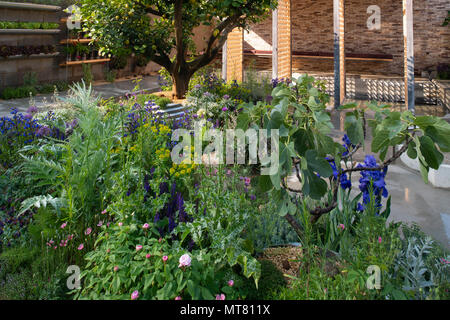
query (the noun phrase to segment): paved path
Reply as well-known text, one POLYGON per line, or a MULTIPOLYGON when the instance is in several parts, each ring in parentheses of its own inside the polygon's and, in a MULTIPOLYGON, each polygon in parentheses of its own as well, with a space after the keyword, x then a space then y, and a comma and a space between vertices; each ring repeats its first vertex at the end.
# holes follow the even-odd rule
MULTIPOLYGON (((0 117, 10 113, 11 108, 15 108, 24 113, 30 106, 30 101, 34 101, 34 105, 38 107, 38 109, 47 109, 50 105, 55 103, 52 94, 46 94, 44 95, 39 95, 32 98, 34 99, 27 98, 11 100, 0 100, 0 117)), ((125 95, 127 93, 132 92, 136 84, 133 80, 120 80, 113 83, 105 83, 97 85, 94 85, 94 91, 97 95, 101 95, 105 99, 113 97, 117 97, 125 95)), ((147 90, 151 92, 155 92, 159 90, 158 80, 156 76, 149 76, 143 78, 140 84, 140 90, 147 90)), ((67 96, 67 91, 59 94, 62 97, 67 96)))

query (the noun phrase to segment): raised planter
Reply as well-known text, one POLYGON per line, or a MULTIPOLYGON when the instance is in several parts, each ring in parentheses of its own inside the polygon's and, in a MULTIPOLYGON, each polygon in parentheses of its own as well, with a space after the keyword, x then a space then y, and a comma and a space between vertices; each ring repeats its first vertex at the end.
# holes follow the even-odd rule
MULTIPOLYGON (((442 164, 438 170, 430 169, 428 176, 429 182, 434 186, 440 188, 450 188, 450 165, 446 164, 442 164)), ((409 158, 405 152, 400 158, 404 165, 413 170, 420 172, 419 159, 413 159, 409 158)), ((399 145, 398 149, 402 148, 399 145)))
POLYGON ((12 2, 0 1, 0 8, 15 9, 35 10, 36 11, 48 11, 52 12, 56 11, 60 11, 62 8, 58 6, 40 4, 28 3, 22 3, 12 2))
POLYGON ((43 34, 57 34, 61 32, 61 30, 57 29, 0 29, 0 34, 21 34, 25 35, 30 34, 30 35, 43 34))

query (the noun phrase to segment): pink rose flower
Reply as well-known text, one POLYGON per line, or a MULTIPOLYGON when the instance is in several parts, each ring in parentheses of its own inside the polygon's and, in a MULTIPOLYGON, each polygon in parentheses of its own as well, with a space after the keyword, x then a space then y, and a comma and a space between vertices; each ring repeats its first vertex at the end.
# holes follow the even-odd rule
POLYGON ((162 259, 165 263, 168 259, 168 256, 163 256, 162 259))
POLYGON ((143 226, 143 229, 148 229, 149 228, 149 224, 147 223, 146 222, 143 226))
POLYGON ((135 291, 131 294, 131 299, 134 300, 138 299, 139 295, 139 293, 137 290, 135 291))
POLYGON ((146 254, 146 259, 149 259, 151 256, 151 254, 146 254))
POLYGON ((234 285, 234 281, 233 280, 229 280, 228 282, 228 286, 233 287, 234 285))
POLYGON ((137 245, 136 247, 136 251, 140 251, 143 247, 142 245, 137 245))
POLYGON ((119 267, 117 266, 114 267, 114 272, 117 272, 119 269, 119 267))
POLYGON ((179 268, 183 267, 187 267, 191 266, 191 256, 190 258, 189 254, 185 254, 181 256, 179 260, 179 268))
POLYGON ((381 245, 382 242, 382 240, 381 236, 379 236, 378 241, 381 245))

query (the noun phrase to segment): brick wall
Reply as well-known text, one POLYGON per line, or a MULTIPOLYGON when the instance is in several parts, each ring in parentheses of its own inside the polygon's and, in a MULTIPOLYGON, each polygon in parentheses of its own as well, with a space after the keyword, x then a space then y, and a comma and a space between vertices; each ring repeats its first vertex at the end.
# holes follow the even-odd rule
MULTIPOLYGON (((346 61, 347 74, 375 74, 395 76, 401 76, 403 72, 403 39, 402 0, 345 0, 345 45, 346 53, 369 54, 388 54, 394 57, 393 62, 363 61, 346 61), (367 8, 371 5, 378 5, 381 9, 381 30, 368 31, 367 24, 368 15, 367 8)), ((416 73, 431 69, 439 63, 450 63, 450 26, 443 27, 442 23, 450 9, 450 0, 414 0, 414 32, 416 68, 416 73)), ((333 0, 291 0, 292 18, 292 51, 333 52, 333 0)), ((333 72, 333 60, 294 58, 292 62, 294 71, 333 72)), ((264 50, 262 42, 272 44, 271 33, 272 22, 270 17, 264 22, 254 26, 252 30, 260 39, 260 45, 252 39, 252 45, 246 41, 244 49, 251 49, 264 50)), ((266 58, 256 58, 255 65, 267 69, 271 69, 271 60, 266 58)), ((247 56, 245 60, 245 65, 249 64, 252 58, 247 56)))

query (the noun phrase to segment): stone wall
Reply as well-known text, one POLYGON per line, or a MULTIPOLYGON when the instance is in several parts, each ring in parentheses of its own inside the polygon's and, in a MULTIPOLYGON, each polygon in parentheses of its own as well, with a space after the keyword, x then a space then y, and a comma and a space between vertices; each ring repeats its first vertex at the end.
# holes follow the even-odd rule
MULTIPOLYGON (((374 74, 394 76, 399 76, 403 74, 403 39, 402 0, 345 0, 345 45, 346 53, 365 54, 380 54, 393 56, 393 62, 370 61, 347 61, 346 67, 349 74, 374 74), (368 30, 367 25, 368 14, 366 9, 371 5, 378 5, 381 9, 381 30, 368 30)), ((450 63, 450 26, 443 27, 442 24, 450 7, 450 0, 414 0, 414 18, 416 73, 420 74, 424 71, 432 69, 439 63, 450 63)), ((292 51, 322 52, 333 53, 333 0, 291 0, 292 22, 292 51)), ((252 27, 250 35, 246 34, 245 49, 263 50, 272 44, 272 19, 268 17, 266 21, 252 27)), ((325 72, 333 72, 333 61, 329 59, 322 59, 300 58, 293 57, 293 69, 302 71, 325 72)), ((257 57, 255 64, 260 68, 271 69, 271 60, 266 57, 257 57)), ((245 64, 248 65, 255 57, 246 56, 245 64)))

